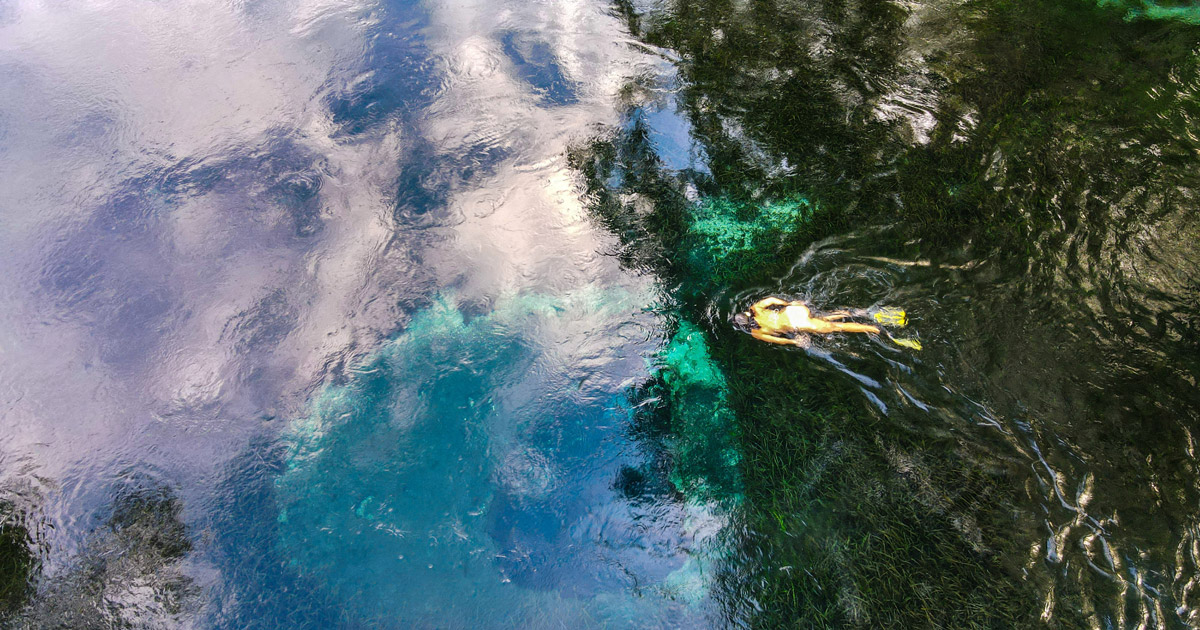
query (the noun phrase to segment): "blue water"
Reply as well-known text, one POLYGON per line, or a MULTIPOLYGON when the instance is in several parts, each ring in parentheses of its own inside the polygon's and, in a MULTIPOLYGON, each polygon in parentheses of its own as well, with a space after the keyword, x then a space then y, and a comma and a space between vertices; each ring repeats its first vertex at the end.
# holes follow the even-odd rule
POLYGON ((636 627, 660 627, 700 618, 701 585, 684 584, 676 574, 705 541, 687 521, 710 516, 673 500, 663 492, 625 497, 613 486, 623 469, 640 467, 646 457, 622 430, 630 420, 618 387, 644 370, 606 347, 638 302, 616 291, 594 291, 553 298, 534 295, 508 297, 492 311, 468 320, 453 297, 443 297, 415 317, 404 333, 352 373, 347 384, 321 392, 311 417, 295 423, 285 439, 288 449, 277 480, 279 548, 290 566, 319 579, 333 593, 353 603, 370 620, 441 627, 548 627, 613 623, 636 627), (538 339, 549 336, 551 345, 583 343, 562 352, 538 339))
MULTIPOLYGON (((727 514, 644 473, 656 459, 630 433, 630 389, 647 378, 660 327, 653 281, 623 271, 604 252, 610 240, 589 222, 564 156, 568 143, 618 119, 615 91, 636 74, 669 83, 671 67, 649 51, 630 49, 621 23, 599 4, 345 2, 159 5, 134 1, 101 5, 9 3, 0 17, 0 143, 1 199, 4 427, 0 435, 0 474, 39 518, 43 564, 39 593, 59 593, 65 605, 33 604, 20 617, 34 626, 90 614, 116 621, 201 627, 696 627, 713 614, 703 560, 718 552, 715 536, 727 514), (105 534, 121 488, 161 487, 178 503, 190 546, 185 558, 106 568, 104 605, 71 589, 79 571, 124 534, 105 534)), ((690 143, 684 123, 662 138, 685 155, 690 143)))

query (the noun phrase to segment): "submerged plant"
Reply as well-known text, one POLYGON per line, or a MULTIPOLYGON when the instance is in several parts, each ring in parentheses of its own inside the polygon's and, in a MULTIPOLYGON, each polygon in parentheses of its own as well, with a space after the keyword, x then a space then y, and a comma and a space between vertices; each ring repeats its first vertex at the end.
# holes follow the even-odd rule
POLYGON ((726 198, 707 199, 691 207, 687 231, 680 245, 680 256, 688 262, 687 277, 702 284, 704 289, 710 290, 759 275, 763 270, 775 266, 769 263, 781 248, 790 242, 795 242, 795 235, 804 229, 814 213, 813 203, 801 197, 793 197, 777 201, 749 202, 738 203, 726 198))
POLYGON ((659 356, 659 373, 665 394, 670 425, 669 438, 672 467, 669 477, 674 486, 691 500, 714 500, 720 503, 731 503, 739 497, 741 485, 738 467, 740 460, 737 427, 728 399, 728 387, 720 368, 712 358, 704 331, 695 325, 684 320, 659 356))
POLYGON ((37 552, 37 524, 28 511, 6 499, 0 501, 0 621, 20 609, 34 592, 34 581, 38 574, 41 566, 41 560, 37 552))
POLYGON ((21 611, 13 627, 22 629, 69 628, 84 630, 115 628, 149 628, 178 627, 198 607, 200 590, 183 566, 184 559, 192 550, 192 538, 182 518, 183 505, 173 488, 144 474, 135 473, 127 476, 115 490, 110 514, 86 539, 81 553, 72 559, 67 570, 44 580, 36 594, 21 611))
POLYGON ((1097 0, 1098 6, 1114 8, 1125 11, 1125 19, 1131 21, 1142 19, 1157 20, 1173 20, 1189 24, 1200 25, 1200 5, 1190 1, 1177 2, 1173 1, 1145 0, 1097 0))

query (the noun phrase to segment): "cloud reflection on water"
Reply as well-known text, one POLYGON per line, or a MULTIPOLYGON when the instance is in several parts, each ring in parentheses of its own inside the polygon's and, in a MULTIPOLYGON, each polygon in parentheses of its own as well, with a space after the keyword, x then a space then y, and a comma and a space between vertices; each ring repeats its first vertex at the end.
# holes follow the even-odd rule
POLYGON ((6 378, 21 395, 10 413, 23 420, 4 433, 15 446, 38 442, 54 444, 54 456, 38 461, 49 477, 83 453, 110 450, 146 429, 168 432, 184 448, 172 457, 197 454, 196 464, 215 455, 185 434, 224 432, 231 417, 250 415, 255 404, 234 404, 242 397, 274 398, 284 392, 284 378, 270 385, 245 383, 255 368, 295 371, 318 339, 341 327, 354 308, 346 276, 369 261, 391 236, 378 208, 395 169, 396 141, 382 138, 368 145, 336 144, 323 100, 361 53, 368 6, 346 3, 258 7, 251 17, 242 7, 200 3, 177 7, 132 2, 102 5, 22 3, 3 34, 5 66, 18 69, 4 88, 9 128, 4 146, 3 237, 11 274, 6 275, 6 378), (240 353, 226 330, 227 322, 275 295, 280 304, 308 304, 307 313, 274 317, 276 345, 240 353), (306 199, 295 182, 329 180, 306 199), (89 436, 72 449, 69 436, 89 436))
MULTIPOLYGON (((631 77, 669 72, 662 60, 630 47, 621 24, 598 5, 565 1, 542 4, 314 2, 156 4, 132 0, 113 3, 16 3, 0 22, 0 239, 0 264, 11 271, 0 278, 0 397, 5 419, 0 437, 0 476, 10 481, 36 472, 52 523, 50 571, 61 571, 86 544, 88 516, 103 508, 114 469, 147 467, 179 489, 187 517, 217 533, 228 519, 205 511, 230 509, 227 483, 210 497, 209 482, 240 469, 249 441, 306 414, 306 401, 321 383, 353 377, 348 369, 441 292, 453 289, 465 314, 479 317, 517 296, 623 291, 647 303, 652 287, 597 253, 606 241, 588 223, 564 156, 568 143, 616 119, 616 93, 631 77)), ((645 374, 639 354, 649 350, 648 317, 632 308, 556 326, 525 329, 520 342, 538 350, 537 374, 493 385, 532 419, 564 386, 589 379, 586 400, 565 395, 556 413, 610 407, 622 389, 645 374), (588 337, 596 330, 616 331, 614 337, 588 337)), ((588 526, 555 541, 508 528, 530 513, 520 497, 570 492, 577 480, 554 473, 566 465, 534 435, 507 435, 495 472, 474 481, 501 489, 511 501, 499 506, 488 536, 560 550, 601 540, 588 526)), ((207 613, 216 625, 241 622, 237 599, 254 594, 222 560, 203 544, 193 570, 219 599, 207 613)), ((624 559, 659 577, 677 566, 675 519, 661 533, 625 542, 624 559), (637 559, 642 544, 666 546, 667 563, 637 559)), ((544 589, 571 580, 568 566, 548 567, 544 589)), ((617 497, 607 477, 582 481, 588 492, 617 497)), ((606 578, 593 593, 627 588, 621 579, 606 578)), ((625 448, 618 421, 599 428, 625 448)), ((299 567, 304 579, 328 577, 319 566, 299 567)), ((255 475, 278 472, 269 453, 255 475)), ((567 515, 578 519, 587 506, 573 503, 567 515)))

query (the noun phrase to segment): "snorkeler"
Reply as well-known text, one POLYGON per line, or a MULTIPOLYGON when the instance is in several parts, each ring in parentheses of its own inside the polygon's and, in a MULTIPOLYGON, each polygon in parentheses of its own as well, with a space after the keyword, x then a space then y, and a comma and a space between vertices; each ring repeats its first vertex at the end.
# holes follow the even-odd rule
MULTIPOLYGON (((785 301, 776 297, 768 297, 752 305, 748 311, 734 315, 735 323, 756 338, 769 343, 805 347, 810 344, 809 334, 826 334, 838 332, 880 334, 882 329, 873 325, 839 321, 852 317, 869 315, 866 311, 855 313, 843 310, 817 317, 813 316, 807 305, 800 301, 785 301)), ((903 326, 907 324, 907 318, 903 310, 896 309, 884 309, 874 313, 873 317, 877 322, 903 326)), ((916 340, 891 338, 898 345, 920 350, 920 344, 916 340)))

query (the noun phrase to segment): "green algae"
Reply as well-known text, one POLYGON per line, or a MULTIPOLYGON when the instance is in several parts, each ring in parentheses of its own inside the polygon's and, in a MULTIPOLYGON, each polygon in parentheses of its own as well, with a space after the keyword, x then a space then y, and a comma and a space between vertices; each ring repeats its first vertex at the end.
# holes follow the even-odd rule
POLYGON ((666 344, 650 359, 651 378, 627 392, 631 402, 629 422, 635 437, 652 452, 655 463, 646 471, 627 471, 623 486, 655 484, 647 475, 669 485, 672 494, 687 507, 683 527, 694 536, 682 565, 664 577, 655 589, 671 599, 693 606, 712 596, 723 567, 730 561, 734 548, 726 532, 737 517, 745 498, 741 474, 740 434, 735 414, 730 405, 728 384, 719 363, 713 358, 707 332, 691 322, 678 321, 666 344))
POLYGON ((27 523, 30 519, 28 513, 10 501, 0 499, 0 620, 18 611, 34 592, 35 579, 40 571, 41 562, 36 550, 35 531, 31 532, 27 523))
POLYGON ((694 324, 685 321, 680 323, 677 330, 659 356, 659 374, 667 394, 671 431, 670 448, 673 464, 669 477, 674 486, 692 501, 714 501, 732 505, 740 499, 741 483, 738 467, 740 459, 736 419, 728 403, 728 386, 720 368, 712 358, 704 331, 694 324))
POLYGON ((1014 501, 1013 465, 986 464, 988 457, 950 439, 933 439, 904 429, 904 423, 883 416, 858 394, 856 385, 838 378, 827 365, 781 354, 750 339, 736 339, 721 350, 728 362, 731 402, 740 412, 747 502, 744 525, 747 532, 734 554, 742 559, 722 577, 730 604, 756 627, 984 628, 1019 627, 1032 620, 1026 604, 1033 598, 1005 558, 1015 547, 1011 532, 1032 527, 1004 507, 1014 501))
POLYGON ((775 197, 758 198, 723 194, 706 195, 693 202, 684 194, 681 180, 667 172, 655 153, 643 125, 636 123, 625 133, 601 137, 571 150, 568 162, 580 172, 591 211, 601 225, 619 237, 621 246, 616 254, 626 267, 637 270, 647 270, 682 283, 669 299, 692 305, 702 303, 714 292, 732 284, 765 281, 778 271, 778 261, 791 259, 809 241, 844 223, 839 216, 802 194, 792 192, 775 197), (619 180, 620 186, 608 185, 619 180))
POLYGON ((1097 6, 1125 11, 1125 20, 1134 21, 1142 19, 1155 20, 1171 20, 1194 25, 1200 25, 1200 6, 1192 2, 1161 2, 1154 0, 1097 0, 1097 6))
MULTIPOLYGON (((917 627, 1005 628, 1102 626, 1133 609, 1098 615, 1097 595, 1027 558, 1045 539, 1041 507, 1024 495, 1032 476, 984 440, 911 430, 919 415, 911 410, 880 414, 851 381, 805 356, 723 331, 730 300, 774 286, 811 242, 863 226, 895 225, 870 253, 920 251, 931 258, 971 253, 997 266, 985 282, 1012 281, 1034 294, 1078 272, 1081 248, 1104 249, 1194 200, 1196 44, 1192 6, 1162 2, 1075 2, 969 2, 940 5, 875 2, 746 3, 713 0, 638 7, 618 4, 639 40, 674 51, 680 86, 673 103, 709 160, 709 173, 670 172, 656 156, 634 106, 627 128, 603 136, 571 156, 596 221, 617 237, 625 266, 659 276, 677 320, 707 332, 705 374, 721 374, 723 398, 737 422, 742 501, 731 529, 740 532, 718 574, 732 623, 758 628, 917 627), (919 91, 933 97, 928 112, 937 123, 919 143, 905 118, 881 118, 877 107, 915 72, 931 81, 919 91)), ((1069 312, 1080 293, 1067 289, 1051 312, 1069 312)), ((670 399, 668 389, 652 387, 640 392, 641 400, 670 399)), ((1143 320, 1165 322, 1171 317, 1144 313, 1143 320)))
MULTIPOLYGON (((678 104, 711 161, 712 174, 669 173, 636 123, 572 154, 595 218, 619 239, 621 261, 633 270, 652 270, 667 288, 680 331, 706 331, 703 363, 677 348, 675 360, 710 379, 736 421, 742 498, 732 530, 741 532, 721 561, 718 580, 732 620, 759 628, 808 627, 1026 627, 1036 625, 1040 601, 1014 560, 1026 554, 1039 525, 1017 510, 1020 473, 996 455, 948 437, 935 438, 904 428, 911 419, 881 416, 851 381, 801 354, 763 345, 742 335, 710 332, 727 324, 711 314, 717 295, 737 295, 785 275, 808 244, 856 226, 900 223, 895 235, 880 239, 875 252, 904 251, 908 241, 1020 243, 1046 212, 1046 199, 1023 198, 1015 205, 996 195, 1002 177, 1036 176, 1038 161, 1058 152, 1077 160, 1078 149, 1045 148, 1074 124, 1070 116, 1095 117, 1089 81, 1122 66, 1115 60, 1129 50, 1084 59, 1070 54, 1089 29, 1068 29, 1082 10, 1003 6, 984 15, 995 22, 1022 24, 1040 11, 1064 28, 1023 29, 985 24, 982 50, 932 54, 936 70, 960 79, 936 113, 943 120, 926 146, 915 146, 900 124, 880 122, 872 110, 877 93, 841 98, 846 85, 861 86, 864 71, 880 85, 896 81, 906 14, 859 2, 843 14, 832 5, 676 3, 629 18, 641 39, 677 50, 682 84, 678 104), (984 65, 1010 53, 1023 59, 1000 77, 969 75, 950 62, 984 65), (955 138, 953 120, 969 114, 978 132, 955 138), (999 155, 1022 164, 998 175, 987 169, 999 155), (805 39, 828 29, 836 46, 805 39), (787 162, 787 170, 762 165, 787 162)), ((1056 613, 1055 624, 1073 628, 1083 621, 1068 604, 1056 613)), ((683 409, 663 403, 664 425, 686 426, 683 409)), ((669 386, 641 390, 641 400, 673 400, 669 386)), ((1031 191, 1037 182, 1013 179, 1004 190, 1031 191)), ((1114 155, 1102 142, 1084 148, 1088 155, 1114 155)))
POLYGON ((807 226, 814 213, 814 205, 802 196, 777 201, 751 202, 736 202, 727 198, 705 199, 691 208, 686 234, 679 246, 688 263, 687 277, 701 280, 707 288, 723 286, 733 281, 755 275, 764 267, 764 254, 777 252, 807 226))
POLYGON ((183 503, 173 489, 155 478, 137 472, 127 475, 115 489, 109 516, 85 538, 80 550, 62 571, 43 577, 12 627, 21 629, 68 628, 83 630, 118 628, 156 628, 181 627, 199 606, 201 590, 184 567, 185 559, 193 549, 192 536, 183 520, 183 503))
MULTIPOLYGON (((1003 473, 981 475, 957 453, 922 463, 923 486, 898 473, 893 454, 917 459, 928 448, 913 436, 885 429, 864 406, 858 391, 794 355, 738 335, 708 335, 699 311, 712 292, 755 284, 786 272, 800 251, 817 236, 840 225, 803 195, 793 193, 774 200, 740 200, 719 196, 682 204, 671 194, 649 212, 618 204, 623 195, 592 191, 598 217, 634 236, 638 266, 652 266, 675 291, 677 328, 659 357, 660 385, 639 392, 642 400, 659 400, 672 458, 671 480, 680 490, 710 496, 719 487, 737 506, 730 536, 705 557, 704 579, 714 582, 731 619, 746 619, 754 627, 920 627, 935 619, 947 627, 994 628, 1021 619, 1021 598, 995 548, 971 546, 977 537, 1002 548, 1004 514, 994 510, 1004 487, 1003 473), (672 211, 674 230, 659 234, 645 218, 672 211), (647 252, 664 252, 663 261, 646 261, 647 252), (738 482, 713 485, 716 474, 738 482), (983 527, 963 528, 957 523, 984 523, 983 527)), ((694 578, 682 568, 670 581, 685 586, 694 578)))

